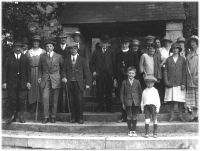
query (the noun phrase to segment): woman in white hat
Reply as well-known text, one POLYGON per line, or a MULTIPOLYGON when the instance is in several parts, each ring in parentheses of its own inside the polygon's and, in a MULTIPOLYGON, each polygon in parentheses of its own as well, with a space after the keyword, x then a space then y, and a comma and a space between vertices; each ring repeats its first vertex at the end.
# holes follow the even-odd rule
POLYGON ((179 120, 181 121, 185 121, 183 118, 182 111, 183 109, 183 105, 185 101, 185 92, 186 78, 185 69, 186 63, 184 57, 180 56, 181 48, 181 47, 178 43, 174 43, 171 49, 173 53, 173 55, 167 58, 164 71, 164 79, 166 87, 164 101, 166 102, 170 102, 170 110, 171 116, 169 120, 169 121, 173 121, 175 117, 174 114, 174 108, 175 104, 178 104, 179 112, 179 120))
POLYGON ((34 35, 32 38, 32 47, 27 53, 27 55, 30 61, 31 69, 31 81, 32 87, 30 91, 28 93, 28 101, 31 108, 31 112, 34 112, 36 109, 36 102, 39 101, 40 101, 39 92, 38 81, 37 83, 38 75, 38 65, 41 53, 45 53, 45 50, 41 49, 40 46, 41 37, 38 35, 34 35))
POLYGON ((192 115, 191 121, 198 121, 198 37, 194 35, 190 37, 189 44, 190 51, 186 59, 187 83, 186 100, 186 104, 189 110, 192 115))

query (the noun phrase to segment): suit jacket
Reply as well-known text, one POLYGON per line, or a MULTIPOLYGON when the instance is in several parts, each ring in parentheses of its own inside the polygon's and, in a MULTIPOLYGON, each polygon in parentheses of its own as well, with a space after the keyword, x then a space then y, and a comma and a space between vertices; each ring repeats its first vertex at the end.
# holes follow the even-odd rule
POLYGON ((41 88, 44 88, 47 81, 49 79, 51 80, 52 86, 53 89, 60 88, 61 86, 61 75, 63 68, 63 60, 62 56, 54 52, 52 58, 50 59, 48 58, 47 53, 41 54, 38 67, 39 69, 39 73, 38 78, 41 78, 41 85, 40 83, 41 88))
POLYGON ((108 48, 107 49, 104 54, 102 51, 102 48, 98 49, 96 49, 93 54, 89 64, 90 65, 90 69, 92 73, 95 72, 96 72, 98 76, 99 75, 103 72, 106 72, 112 77, 114 73, 114 56, 112 51, 108 48))
POLYGON ((171 57, 167 58, 164 71, 164 78, 166 86, 171 87, 179 86, 184 85, 186 85, 186 63, 185 59, 181 56, 179 56, 176 63, 174 62, 173 57, 174 56, 169 56, 171 57))
POLYGON ((123 82, 121 81, 127 78, 127 76, 126 71, 128 67, 133 66, 136 68, 136 79, 139 75, 139 59, 137 53, 134 52, 130 50, 126 52, 122 52, 121 49, 117 55, 116 53, 116 57, 115 76, 118 80, 118 82, 123 82))
POLYGON ((58 45, 55 50, 56 53, 60 54, 63 58, 64 59, 71 55, 71 54, 67 46, 67 44, 64 50, 62 50, 60 45, 58 45))
MULTIPOLYGON (((83 56, 78 55, 76 60, 75 67, 75 76, 79 86, 82 91, 85 89, 85 84, 88 85, 90 84, 90 80, 89 82, 90 77, 89 68, 86 62, 85 58, 81 57, 83 56)), ((64 69, 62 73, 63 77, 66 77, 68 81, 69 86, 71 84, 70 80, 72 76, 72 63, 71 56, 68 56, 68 58, 64 60, 64 69)))
POLYGON ((134 79, 132 86, 131 85, 129 80, 127 79, 122 82, 122 84, 120 92, 120 97, 122 104, 125 104, 127 106, 132 106, 133 102, 135 106, 140 106, 142 91, 140 83, 138 80, 134 79))
MULTIPOLYGON (((7 87, 9 91, 10 88, 16 88, 18 80, 18 72, 17 59, 15 57, 14 53, 10 53, 7 57, 3 68, 3 83, 7 83, 7 87)), ((19 69, 20 89, 27 89, 27 88, 26 84, 31 82, 31 69, 29 59, 23 54, 22 53, 19 62, 19 69)))

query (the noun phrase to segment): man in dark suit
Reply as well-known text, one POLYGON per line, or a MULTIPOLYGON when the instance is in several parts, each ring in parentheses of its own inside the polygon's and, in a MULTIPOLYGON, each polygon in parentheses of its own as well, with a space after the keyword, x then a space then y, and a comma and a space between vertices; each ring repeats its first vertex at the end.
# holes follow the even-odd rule
POLYGON ((61 55, 63 58, 64 59, 69 55, 71 55, 69 49, 68 51, 68 47, 67 47, 69 43, 70 35, 63 32, 61 33, 60 33, 58 37, 59 39, 59 44, 58 44, 56 49, 55 52, 61 55))
POLYGON ((112 81, 114 70, 114 56, 113 52, 109 47, 108 39, 104 37, 102 37, 101 40, 100 49, 96 49, 94 52, 90 61, 90 69, 92 73, 94 78, 96 77, 97 91, 97 96, 99 105, 97 107, 97 112, 101 112, 104 111, 104 104, 106 104, 106 110, 107 112, 111 112, 112 98, 112 85, 113 85, 112 81), (105 95, 105 99, 104 97, 105 95))
MULTIPOLYGON (((70 52, 68 46, 68 45, 70 41, 70 35, 65 33, 66 32, 61 32, 63 33, 60 33, 58 37, 59 39, 59 45, 58 43, 56 50, 55 48, 55 52, 56 52, 62 56, 63 58, 64 59, 65 59, 72 54, 70 52)), ((67 102, 69 101, 67 97, 68 93, 67 95, 68 92, 66 91, 64 83, 61 83, 61 86, 59 94, 58 105, 58 112, 69 112, 68 110, 69 106, 68 108, 68 104, 67 102)))
POLYGON ((66 77, 62 80, 64 83, 67 83, 67 87, 69 88, 70 99, 71 103, 71 121, 69 122, 73 123, 77 121, 78 123, 82 124, 84 123, 83 118, 83 109, 84 105, 83 100, 83 92, 85 88, 86 88, 86 89, 89 88, 89 68, 86 62, 85 58, 81 57, 78 53, 78 44, 74 42, 72 42, 68 47, 71 53, 71 54, 66 60, 65 58, 64 67, 65 69, 63 73, 64 76, 62 77, 66 77), (85 87, 85 83, 86 85, 86 87, 85 87))
MULTIPOLYGON (((121 49, 116 55, 116 60, 115 58, 116 63, 115 73, 114 86, 117 87, 117 96, 119 97, 121 85, 123 80, 127 79, 127 75, 126 71, 128 67, 133 66, 135 67, 136 71, 136 79, 138 78, 139 66, 139 59, 137 54, 130 50, 129 46, 130 44, 130 39, 126 37, 123 37, 121 40, 121 49)), ((125 122, 126 120, 126 114, 125 109, 124 111, 122 107, 121 109, 122 115, 122 119, 118 122, 125 122)))
POLYGON ((49 117, 51 123, 55 123, 56 121, 57 105, 59 93, 59 90, 61 86, 61 75, 63 68, 63 60, 62 56, 54 52, 54 50, 55 42, 51 39, 47 40, 46 39, 45 44, 47 53, 45 53, 40 56, 39 67, 39 75, 38 82, 40 85, 42 92, 42 97, 44 113, 44 118, 42 122, 43 123, 45 124, 46 123, 49 121, 49 117), (49 108, 50 104, 52 106, 51 111, 51 115, 49 115, 49 108))
POLYGON ((31 79, 30 70, 30 64, 28 59, 25 55, 21 53, 22 51, 22 43, 18 42, 14 43, 13 53, 10 53, 6 59, 6 60, 3 72, 3 88, 8 90, 8 94, 11 105, 10 108, 11 106, 12 117, 6 122, 9 124, 12 122, 16 121, 18 112, 19 112, 19 122, 21 123, 25 123, 24 113, 26 108, 25 103, 26 98, 27 100, 27 90, 31 88, 30 79, 31 79))

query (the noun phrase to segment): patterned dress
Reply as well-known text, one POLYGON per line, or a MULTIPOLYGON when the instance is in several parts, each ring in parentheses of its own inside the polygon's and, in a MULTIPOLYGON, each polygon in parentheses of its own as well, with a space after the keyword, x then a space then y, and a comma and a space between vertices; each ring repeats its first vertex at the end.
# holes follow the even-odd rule
MULTIPOLYGON (((198 107, 198 86, 199 88, 198 83, 198 54, 196 52, 188 54, 186 62, 187 79, 187 83, 186 100, 186 104, 189 108, 194 107, 198 107)), ((198 53, 198 50, 197 51, 198 53)))
POLYGON ((37 99, 39 103, 40 101, 40 97, 38 81, 38 65, 40 57, 41 54, 46 52, 44 51, 46 50, 44 50, 40 48, 39 48, 35 50, 33 48, 31 49, 27 52, 27 55, 30 61, 31 69, 31 88, 28 93, 28 98, 29 104, 32 104, 37 102, 37 99))

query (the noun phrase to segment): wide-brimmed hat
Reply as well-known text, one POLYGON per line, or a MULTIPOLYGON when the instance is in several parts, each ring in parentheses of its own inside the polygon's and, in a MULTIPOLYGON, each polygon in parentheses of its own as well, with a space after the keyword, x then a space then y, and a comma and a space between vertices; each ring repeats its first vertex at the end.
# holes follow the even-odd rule
POLYGON ((66 46, 69 48, 78 47, 78 43, 74 42, 72 42, 66 46))
POLYGON ((163 41, 167 41, 171 43, 172 41, 168 36, 164 36, 162 40, 163 41))
POLYGON ((147 36, 143 38, 146 40, 154 40, 155 38, 155 36, 151 35, 147 35, 147 36))
POLYGON ((173 43, 170 50, 172 52, 174 51, 171 49, 178 48, 179 48, 179 52, 182 51, 181 45, 180 44, 176 42, 177 43, 173 43))
POLYGON ((34 35, 32 38, 33 42, 34 40, 41 41, 41 37, 38 35, 34 35))
POLYGON ((140 41, 138 39, 134 39, 131 41, 131 45, 134 46, 134 45, 139 46, 140 45, 140 41))
POLYGON ((65 32, 61 32, 58 36, 58 38, 67 38, 70 34, 65 32))
POLYGON ((177 40, 177 42, 185 42, 185 38, 183 37, 178 37, 177 40))
POLYGON ((20 47, 24 46, 23 45, 21 41, 15 41, 13 44, 14 47, 18 46, 20 47))
POLYGON ((56 44, 53 38, 48 38, 50 39, 46 39, 44 42, 44 45, 51 44, 53 44, 55 47, 56 44))
POLYGON ((148 81, 157 82, 157 79, 152 75, 146 75, 144 78, 145 81, 148 81))
POLYGON ((121 44, 129 42, 131 42, 131 39, 128 37, 122 37, 120 40, 120 42, 121 44))
POLYGON ((192 40, 193 39, 197 41, 199 40, 198 36, 194 35, 192 35, 189 40, 192 40))

